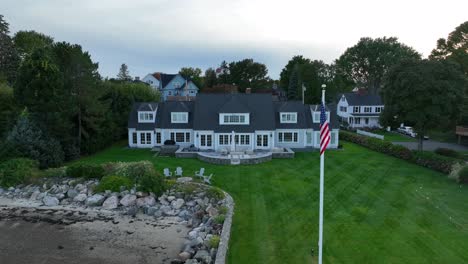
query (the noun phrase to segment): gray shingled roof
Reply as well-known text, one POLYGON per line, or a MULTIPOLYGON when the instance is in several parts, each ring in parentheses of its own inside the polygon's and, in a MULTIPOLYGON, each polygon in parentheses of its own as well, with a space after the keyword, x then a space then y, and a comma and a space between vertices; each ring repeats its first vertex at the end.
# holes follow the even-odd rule
POLYGON ((377 105, 383 105, 383 103, 380 96, 379 95, 359 94, 355 92, 351 92, 349 93, 345 93, 341 95, 339 96, 340 100, 342 96, 343 95, 345 96, 347 101, 350 106, 356 106, 377 105))
POLYGON ((238 132, 252 132, 256 130, 273 130, 275 127, 273 108, 273 103, 271 94, 198 94, 195 104, 194 130, 212 130, 216 132, 230 132, 234 130, 238 132), (219 125, 219 113, 226 113, 230 112, 235 113, 244 113, 246 108, 250 114, 250 125, 219 125))
MULTIPOLYGON (((157 107, 156 123, 138 123, 138 110, 147 108, 149 103, 135 103, 130 114, 128 125, 129 128, 135 128, 139 130, 150 130, 156 128, 187 129, 202 130, 206 130, 229 133, 232 131, 241 132, 253 132, 257 130, 292 129, 299 129, 312 128, 315 130, 319 130, 319 123, 312 123, 312 111, 318 111, 318 105, 304 105, 298 101, 291 101, 273 102, 271 94, 202 94, 197 95, 196 101, 169 101, 157 104, 152 102, 151 107, 157 107), (250 125, 219 125, 219 113, 250 113, 250 125), (177 123, 175 124, 171 123, 171 112, 189 112, 189 122, 184 124, 177 123), (297 112, 298 123, 280 123, 279 112, 297 112)), ((330 125, 332 129, 339 127, 336 114, 336 106, 327 105, 327 110, 332 110, 330 125)))

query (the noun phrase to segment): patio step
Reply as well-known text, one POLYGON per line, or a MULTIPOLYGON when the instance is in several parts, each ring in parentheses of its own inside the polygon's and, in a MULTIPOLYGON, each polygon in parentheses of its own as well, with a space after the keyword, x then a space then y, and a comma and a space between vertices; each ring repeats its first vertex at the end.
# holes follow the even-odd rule
POLYGON ((239 165, 240 163, 240 159, 238 155, 232 155, 231 158, 231 165, 239 165))

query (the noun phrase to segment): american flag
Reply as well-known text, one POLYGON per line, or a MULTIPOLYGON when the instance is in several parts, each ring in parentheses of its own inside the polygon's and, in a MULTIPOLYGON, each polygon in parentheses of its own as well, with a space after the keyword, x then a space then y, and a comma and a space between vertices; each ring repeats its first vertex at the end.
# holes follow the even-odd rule
POLYGON ((323 102, 322 102, 321 106, 320 123, 320 155, 322 155, 325 151, 330 141, 330 132, 329 125, 326 114, 325 106, 323 102))

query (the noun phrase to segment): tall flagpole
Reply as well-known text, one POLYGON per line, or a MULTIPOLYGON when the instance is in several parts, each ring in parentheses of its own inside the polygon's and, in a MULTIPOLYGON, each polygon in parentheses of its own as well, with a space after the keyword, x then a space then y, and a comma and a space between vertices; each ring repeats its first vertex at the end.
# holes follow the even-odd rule
MULTIPOLYGON (((323 239, 323 211, 324 189, 324 166, 325 152, 323 152, 320 156, 320 199, 319 204, 320 202, 319 209, 319 255, 318 264, 322 264, 323 239)), ((322 83, 322 104, 325 104, 325 91, 326 85, 322 83)))

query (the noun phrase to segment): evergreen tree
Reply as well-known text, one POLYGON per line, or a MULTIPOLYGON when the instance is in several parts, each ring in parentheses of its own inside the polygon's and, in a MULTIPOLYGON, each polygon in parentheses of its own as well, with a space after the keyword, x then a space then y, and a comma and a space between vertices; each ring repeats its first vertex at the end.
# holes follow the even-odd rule
POLYGON ((298 100, 299 80, 299 66, 297 65, 295 65, 289 79, 289 84, 287 92, 288 99, 291 100, 298 100))
POLYGON ((11 37, 9 35, 9 24, 3 19, 3 15, 0 15, 0 81, 6 79, 10 84, 14 82, 16 75, 17 69, 19 65, 19 57, 18 55, 11 37))
POLYGON ((132 79, 132 78, 129 73, 128 67, 125 63, 123 64, 122 64, 117 75, 117 79, 123 81, 131 81, 132 79))
POLYGON ((217 78, 215 70, 211 69, 213 68, 208 68, 205 72, 205 87, 210 88, 211 88, 217 84, 217 78))

